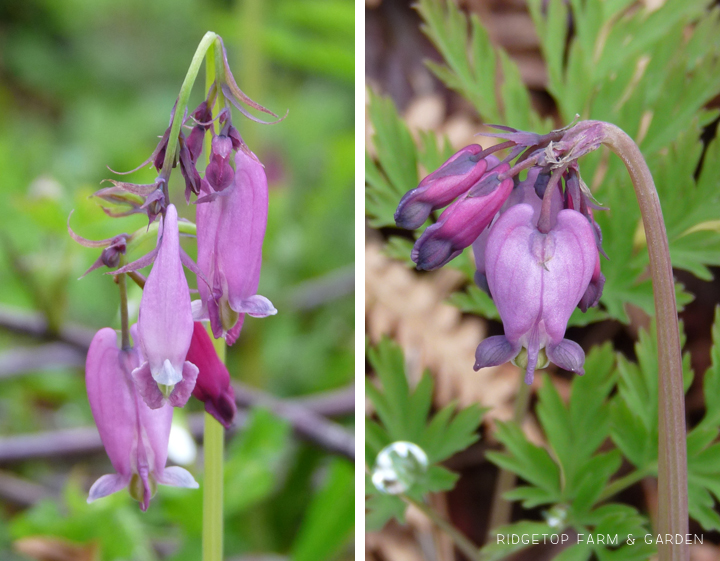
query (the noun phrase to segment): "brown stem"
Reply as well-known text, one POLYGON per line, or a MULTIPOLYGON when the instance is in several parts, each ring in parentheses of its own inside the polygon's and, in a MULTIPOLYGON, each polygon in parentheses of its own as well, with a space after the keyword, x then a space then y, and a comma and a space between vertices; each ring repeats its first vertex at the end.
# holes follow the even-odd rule
MULTIPOLYGON (((651 174, 637 145, 627 134, 614 125, 600 122, 603 132, 603 143, 623 160, 632 179, 641 212, 648 247, 650 272, 652 276, 657 326, 659 394, 659 435, 658 478, 659 503, 658 512, 658 534, 686 535, 688 531, 687 466, 686 443, 685 408, 683 387, 682 360, 673 273, 667 237, 660 204, 651 174)), ((659 561, 687 561, 689 552, 685 544, 666 543, 659 545, 659 561)))

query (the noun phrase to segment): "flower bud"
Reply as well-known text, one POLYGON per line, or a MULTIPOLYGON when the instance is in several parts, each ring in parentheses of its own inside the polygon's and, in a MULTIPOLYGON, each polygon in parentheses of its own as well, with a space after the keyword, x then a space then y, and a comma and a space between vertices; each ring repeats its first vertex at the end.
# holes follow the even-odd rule
POLYGON ((395 221, 398 227, 408 229, 415 229, 421 226, 427 219, 432 211, 446 206, 459 196, 466 192, 469 188, 479 180, 488 168, 488 163, 485 159, 477 160, 472 158, 483 150, 480 145, 473 144, 462 149, 455 154, 438 169, 424 178, 417 187, 406 193, 401 200, 395 213, 395 221))
POLYGON ((513 188, 513 181, 510 177, 500 181, 496 175, 509 169, 508 164, 501 164, 483 177, 476 185, 471 188, 469 193, 452 204, 442 213, 437 223, 429 226, 415 243, 411 256, 419 270, 431 270, 439 268, 461 253, 464 248, 472 244, 490 223, 505 201, 513 188))
POLYGON ((227 368, 219 358, 216 352, 211 339, 202 323, 195 321, 192 341, 188 352, 187 359, 197 366, 199 371, 195 387, 191 395, 205 404, 205 410, 226 428, 231 426, 237 409, 233 389, 230 383, 230 378, 227 368))

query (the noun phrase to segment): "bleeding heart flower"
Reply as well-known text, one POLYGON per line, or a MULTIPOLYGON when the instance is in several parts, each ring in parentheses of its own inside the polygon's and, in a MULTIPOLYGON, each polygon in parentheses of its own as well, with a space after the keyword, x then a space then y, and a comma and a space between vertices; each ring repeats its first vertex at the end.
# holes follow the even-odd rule
POLYGON ((491 337, 482 342, 477 349, 475 369, 497 365, 513 359, 526 370, 525 383, 532 383, 534 370, 544 367, 541 352, 543 348, 548 359, 564 369, 583 374, 584 353, 577 343, 564 338, 568 319, 586 292, 595 272, 598 254, 592 227, 586 218, 576 210, 566 209, 558 212, 555 226, 545 235, 538 230, 533 206, 523 203, 512 207, 502 214, 490 231, 485 250, 485 270, 489 287, 504 326, 505 335, 491 337))
POLYGON ((230 346, 238 339, 245 313, 255 317, 264 317, 276 314, 277 310, 267 298, 257 294, 262 258, 262 247, 267 222, 268 204, 267 181, 263 167, 254 154, 239 150, 235 157, 235 172, 233 184, 210 201, 198 203, 197 218, 198 265, 209 285, 199 276, 198 283, 202 307, 195 315, 196 319, 209 318, 215 338, 224 337, 230 346))
POLYGON ((198 372, 197 367, 186 359, 193 331, 192 312, 189 289, 182 265, 176 209, 171 203, 168 207, 158 234, 158 249, 152 269, 144 287, 140 306, 138 323, 139 343, 146 361, 132 373, 139 390, 149 407, 160 408, 167 400, 171 405, 181 407, 186 403, 193 389, 198 372))
MULTIPOLYGON (((147 406, 137 390, 130 372, 144 360, 137 348, 124 350, 118 349, 116 332, 109 327, 96 332, 89 349, 86 364, 86 382, 88 397, 94 419, 104 446, 116 473, 102 476, 92 485, 87 501, 91 502, 129 486, 129 492, 140 504, 141 510, 146 511, 158 484, 195 488, 199 487, 191 474, 181 467, 165 467, 173 409, 168 404, 152 410, 147 406)), ((130 332, 137 338, 136 325, 130 332)))

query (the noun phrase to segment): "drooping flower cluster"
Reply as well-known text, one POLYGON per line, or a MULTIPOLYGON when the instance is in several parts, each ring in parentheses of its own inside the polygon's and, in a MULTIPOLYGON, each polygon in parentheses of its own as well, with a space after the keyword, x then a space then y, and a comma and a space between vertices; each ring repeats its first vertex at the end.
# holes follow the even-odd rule
POLYGON ((551 361, 564 369, 583 374, 584 352, 577 343, 564 338, 568 320, 576 306, 584 312, 599 302, 605 280, 600 270, 601 232, 593 217, 593 210, 601 209, 580 177, 577 158, 599 147, 600 131, 592 121, 542 136, 503 127, 504 133, 487 135, 504 137, 509 141, 484 150, 478 144, 463 148, 402 198, 395 215, 397 226, 415 229, 431 217, 432 211, 448 206, 416 241, 411 256, 420 271, 440 268, 472 244, 476 265, 475 283, 493 298, 503 323, 505 335, 486 338, 477 348, 475 370, 512 360, 525 370, 525 383, 532 383, 534 371, 551 361), (494 154, 504 149, 511 149, 509 155, 501 162, 494 154), (519 173, 526 170, 526 179, 520 180, 519 173))
POLYGON ((260 318, 277 313, 270 300, 257 294, 268 209, 267 181, 263 166, 246 145, 232 122, 231 105, 256 122, 241 103, 278 117, 248 98, 236 84, 229 67, 224 47, 218 36, 223 55, 218 79, 209 89, 207 97, 190 115, 194 124, 188 136, 182 130, 188 115, 173 108, 171 122, 154 151, 142 165, 152 164, 160 174, 152 184, 141 185, 118 181, 94 194, 111 207, 102 209, 112 218, 142 212, 157 231, 155 249, 130 264, 124 263, 128 248, 154 233, 149 229, 94 242, 81 237, 68 228, 73 239, 88 247, 103 248, 102 254, 86 273, 106 265, 121 282, 121 307, 126 307, 125 275, 144 288, 137 323, 128 330, 127 309, 123 309, 122 344, 118 347, 116 331, 105 327, 94 337, 85 366, 89 402, 104 445, 117 474, 102 476, 91 488, 89 502, 127 487, 145 511, 157 484, 198 487, 191 475, 180 467, 165 468, 173 407, 183 407, 191 395, 205 403, 205 409, 226 428, 231 426, 237 409, 228 371, 220 360, 201 320, 209 321, 213 335, 231 345, 238 339, 245 314, 260 318), (197 265, 180 246, 181 224, 176 206, 170 202, 169 181, 172 169, 179 166, 184 179, 186 203, 196 196, 197 265), (200 300, 192 301, 184 266, 196 275, 200 300), (210 136, 208 162, 203 174, 197 168, 208 132, 210 136), (146 280, 138 271, 151 264, 152 268, 146 280), (182 119, 181 127, 173 127, 173 119, 182 119), (117 205, 126 207, 121 212, 111 208, 117 205))

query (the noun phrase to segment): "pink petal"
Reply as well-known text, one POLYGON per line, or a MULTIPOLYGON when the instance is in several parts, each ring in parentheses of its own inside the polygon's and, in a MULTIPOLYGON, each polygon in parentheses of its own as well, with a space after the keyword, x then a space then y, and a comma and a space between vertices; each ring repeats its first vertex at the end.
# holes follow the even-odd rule
POLYGON ((107 496, 123 489, 129 484, 131 476, 129 475, 108 474, 101 477, 92 485, 87 499, 87 503, 91 503, 100 498, 107 496))
POLYGON ((182 380, 174 386, 173 390, 168 399, 170 404, 174 407, 183 407, 187 402, 195 386, 198 373, 198 368, 190 362, 186 361, 184 364, 182 374, 182 380))
POLYGON ((148 362, 154 378, 162 373, 166 359, 178 375, 182 370, 192 334, 193 322, 189 289, 181 262, 176 208, 171 204, 167 209, 162 229, 159 233, 159 250, 152 269, 145 285, 140 306, 138 329, 143 354, 148 362))

